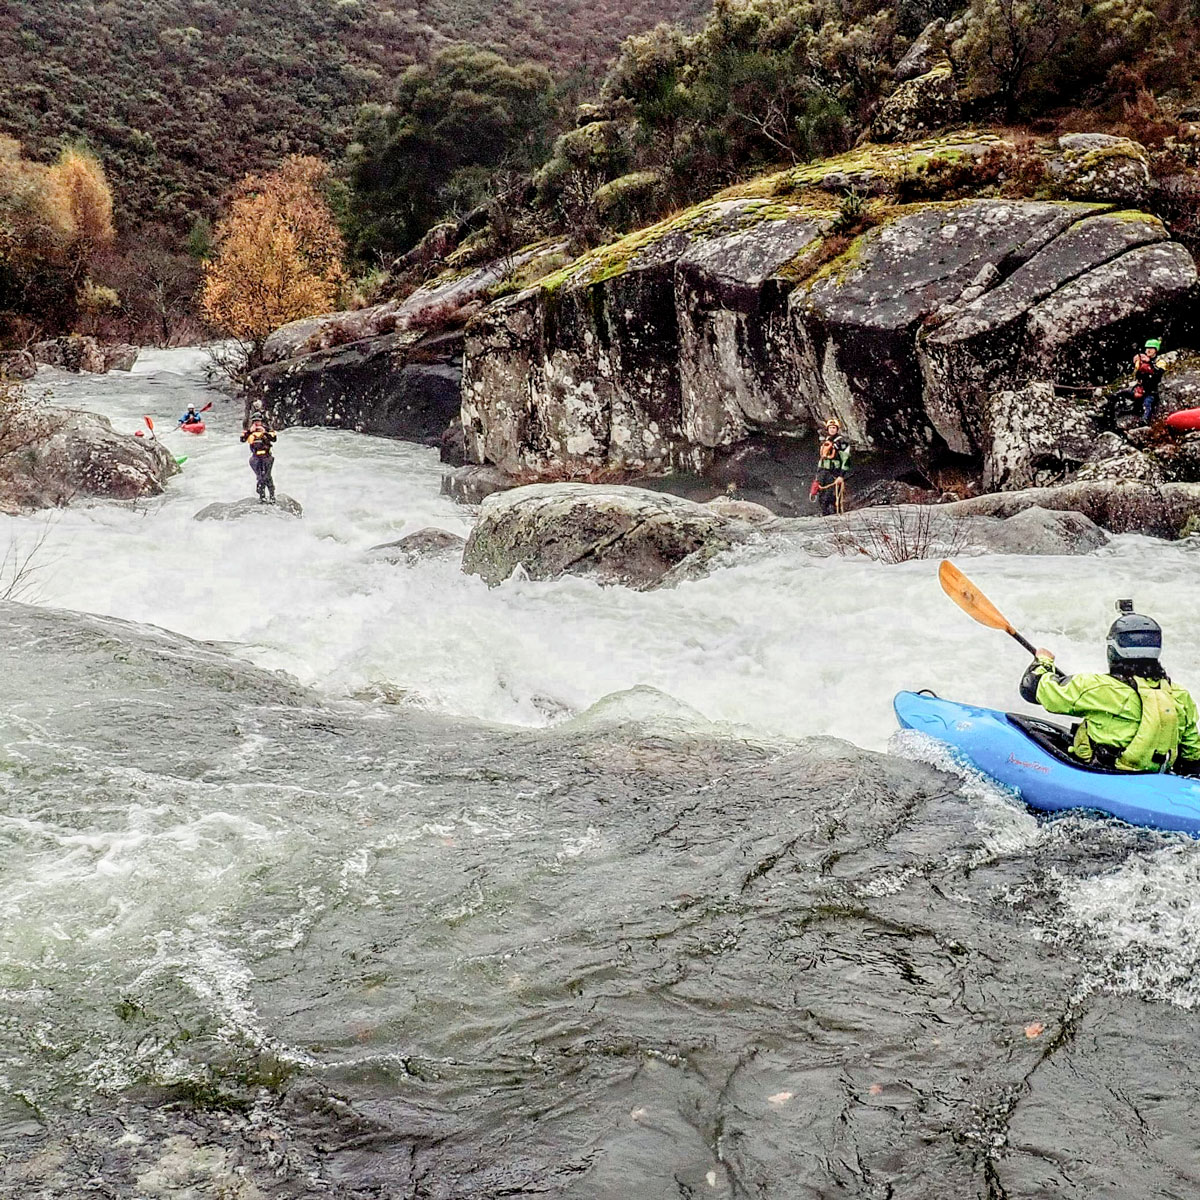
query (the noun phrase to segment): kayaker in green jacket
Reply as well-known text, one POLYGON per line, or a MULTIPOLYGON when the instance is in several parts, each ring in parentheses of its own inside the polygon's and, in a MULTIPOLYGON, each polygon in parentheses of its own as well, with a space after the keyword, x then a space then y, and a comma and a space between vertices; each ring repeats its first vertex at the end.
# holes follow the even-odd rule
POLYGON ((1132 601, 1119 601, 1120 615, 1110 628, 1107 641, 1108 674, 1081 674, 1068 677, 1058 671, 1050 651, 1040 650, 1021 681, 1020 694, 1027 702, 1040 704, 1047 711, 1081 718, 1070 751, 1080 762, 1135 772, 1175 771, 1188 774, 1200 774, 1200 742, 1196 703, 1188 691, 1171 683, 1160 662, 1162 633, 1156 621, 1132 612, 1132 601))

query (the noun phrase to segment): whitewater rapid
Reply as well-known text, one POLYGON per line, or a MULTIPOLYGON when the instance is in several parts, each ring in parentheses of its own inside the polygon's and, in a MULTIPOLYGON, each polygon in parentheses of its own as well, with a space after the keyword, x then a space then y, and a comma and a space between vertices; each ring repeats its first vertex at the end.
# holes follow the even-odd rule
MULTIPOLYGON (((667 591, 640 593, 573 578, 538 584, 515 578, 495 590, 460 572, 455 561, 425 561, 406 567, 370 559, 368 548, 432 525, 465 536, 473 514, 440 494, 441 467, 436 450, 328 429, 285 429, 277 446, 276 485, 304 505, 304 519, 197 523, 191 518, 205 504, 251 496, 253 480, 240 442, 241 405, 207 386, 203 350, 144 352, 132 375, 74 376, 43 370, 35 384, 63 403, 100 412, 131 435, 150 415, 166 444, 189 459, 162 497, 134 504, 79 503, 53 513, 0 518, 0 545, 27 546, 45 532, 32 602, 152 624, 202 640, 224 643, 257 665, 281 670, 334 696, 375 692, 417 707, 498 723, 541 727, 580 713, 608 694, 647 684, 690 706, 709 719, 773 737, 831 736, 879 750, 894 730, 890 698, 899 689, 927 687, 949 697, 1012 709, 1025 655, 1007 638, 974 625, 941 594, 930 560, 896 565, 815 556, 799 548, 754 549, 711 577, 667 591), (173 431, 187 402, 213 403, 201 438, 173 431)), ((963 559, 971 575, 1030 640, 1052 647, 1067 670, 1099 669, 1115 599, 1128 596, 1165 625, 1167 666, 1178 682, 1200 688, 1200 646, 1192 636, 1200 547, 1123 536, 1098 553, 1079 557, 1006 556, 963 559)))
MULTIPOLYGON (((430 525, 466 535, 474 514, 442 497, 435 451, 326 429, 285 429, 277 446, 277 488, 304 504, 304 517, 195 522, 201 507, 253 494, 237 403, 205 385, 203 351, 146 353, 131 376, 40 374, 34 386, 134 433, 147 415, 186 464, 159 498, 0 518, 0 558, 43 541, 26 606, 0 605, 7 656, 0 686, 0 1196, 107 1194, 129 1200, 180 1193, 229 1196, 426 1195, 456 1200, 534 1193, 583 1200, 689 1195, 816 1195, 1111 1195, 1117 1200, 1196 1193, 1191 1074, 1200 1058, 1200 843, 1077 812, 1045 820, 913 733, 894 735, 892 693, 910 686, 1011 709, 1025 656, 1004 635, 976 627, 941 594, 931 560, 890 566, 771 543, 750 547, 706 579, 646 594, 575 579, 487 587, 452 561, 382 562, 368 550, 430 525), (200 439, 172 429, 187 402, 214 403, 200 439)), ((973 557, 962 564, 1029 638, 1053 647, 1068 670, 1099 666, 1114 599, 1127 594, 1164 623, 1172 675, 1200 687, 1192 629, 1198 546, 1127 537, 1088 557, 973 557)))

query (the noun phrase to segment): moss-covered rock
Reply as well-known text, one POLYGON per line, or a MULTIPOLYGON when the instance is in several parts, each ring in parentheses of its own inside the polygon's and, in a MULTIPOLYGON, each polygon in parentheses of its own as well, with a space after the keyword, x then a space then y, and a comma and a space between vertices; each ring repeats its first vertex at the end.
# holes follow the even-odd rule
POLYGON ((942 60, 926 73, 900 83, 883 104, 870 132, 876 141, 890 142, 911 140, 922 134, 955 124, 961 118, 961 107, 951 65, 947 60, 942 60))
POLYGON ((662 201, 663 179, 659 171, 645 170, 624 175, 603 185, 593 194, 592 202, 597 215, 612 228, 623 229, 645 222, 658 212, 662 201))
POLYGON ((1091 133, 1065 134, 1058 142, 1059 152, 1047 160, 1048 173, 1062 195, 1075 199, 1138 205, 1145 203, 1150 187, 1150 162, 1145 147, 1127 138, 1091 133))

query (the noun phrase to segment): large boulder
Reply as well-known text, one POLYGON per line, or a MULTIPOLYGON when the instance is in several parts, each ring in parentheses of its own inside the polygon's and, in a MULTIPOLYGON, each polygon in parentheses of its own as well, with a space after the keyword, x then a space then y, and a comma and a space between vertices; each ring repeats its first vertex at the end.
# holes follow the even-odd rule
POLYGON ((220 520, 224 521, 251 518, 267 518, 302 517, 303 509, 299 502, 283 493, 279 493, 275 502, 265 503, 256 496, 247 497, 234 502, 214 502, 194 514, 194 519, 200 521, 220 520))
MULTIPOLYGON (((1019 406, 1042 402, 1023 387, 1030 378, 1091 385, 1128 370, 1131 347, 1152 330, 1186 318, 1197 281, 1195 262, 1154 216, 1070 201, 987 198, 867 209, 868 228, 850 241, 835 232, 846 215, 819 190, 836 175, 888 179, 901 168, 894 147, 864 146, 832 162, 805 165, 739 188, 589 254, 520 293, 492 305, 467 327, 462 413, 466 457, 520 478, 714 471, 756 440, 807 438, 828 412, 840 417, 855 447, 905 454, 937 490, 951 481, 1018 487, 1048 478, 1048 455, 1062 474, 1079 464, 1090 431, 1065 410, 1055 413, 1063 451, 1018 445, 1037 417, 1019 406)), ((961 143, 984 155, 1008 143, 965 134, 961 139, 922 143, 918 158, 930 162, 961 143)))
POLYGON ((6 508, 59 506, 79 496, 129 500, 162 494, 166 480, 179 471, 173 456, 157 441, 116 432, 107 418, 96 414, 32 405, 18 419, 27 426, 24 434, 14 421, 0 439, 0 479, 0 503, 6 508))
POLYGON ((1129 481, 1150 484, 1160 484, 1167 477, 1157 456, 1140 449, 1115 433, 1109 431, 1098 438, 1086 460, 1075 474, 1074 481, 1129 481))
POLYGON ((1097 525, 1113 533, 1138 533, 1172 540, 1181 537, 1190 520, 1193 528, 1200 517, 1200 484, 1184 483, 1147 484, 1106 480, 1073 482, 1056 487, 1024 489, 1020 491, 983 495, 941 506, 940 510, 948 515, 1011 517, 1031 507, 1082 514, 1097 525))
POLYGON ((1009 490, 1058 483, 1089 460, 1100 431, 1090 409, 1071 398, 1060 396, 1050 382, 1035 382, 1016 390, 998 392, 990 398, 989 421, 992 443, 986 462, 983 483, 990 490, 1009 490))
POLYGON ((104 356, 98 342, 93 338, 73 334, 58 337, 34 343, 30 349, 37 362, 74 373, 99 373, 104 371, 104 356))
POLYGON ((749 538, 751 526, 723 516, 705 506, 678 497, 631 487, 576 484, 543 484, 522 487, 486 498, 463 554, 463 571, 480 576, 491 586, 501 583, 520 567, 530 579, 549 580, 565 574, 583 575, 601 582, 644 590, 660 584, 669 571, 685 561, 701 563, 749 538))
POLYGON ((961 117, 961 108, 951 64, 943 58, 925 73, 902 81, 883 103, 872 125, 872 135, 878 142, 911 141, 921 135, 956 123, 961 117))
POLYGON ((411 564, 422 559, 437 559, 461 556, 466 540, 461 536, 442 529, 429 527, 417 531, 395 541, 371 547, 367 553, 373 559, 386 562, 411 564))
POLYGON ((964 514, 949 506, 897 505, 863 509, 829 522, 811 518, 783 521, 779 527, 815 554, 866 557, 893 564, 914 559, 935 559, 966 554, 1013 554, 1047 556, 1084 555, 1107 545, 1110 535, 1081 513, 1030 506, 1008 517, 964 514))
POLYGON ((1073 199, 1139 205, 1144 204, 1149 194, 1151 181, 1149 156, 1144 146, 1127 138, 1095 133, 1075 133, 1062 136, 1058 142, 1058 152, 1047 161, 1048 174, 1062 194, 1073 199))
POLYGON ((945 60, 946 22, 944 18, 937 18, 929 22, 894 68, 894 75, 897 81, 904 82, 929 73, 938 65, 945 60))
POLYGON ((33 378, 37 371, 37 362, 32 353, 26 350, 0 351, 0 381, 26 381, 33 378))
POLYGON ((275 331, 264 344, 264 365, 251 375, 251 390, 277 421, 285 424, 330 426, 438 445, 451 422, 459 419, 462 367, 462 327, 509 276, 562 253, 562 242, 534 247, 474 269, 452 273, 420 287, 402 301, 393 300, 362 310, 334 313, 294 322, 275 331))
POLYGON ((944 309, 936 322, 923 330, 917 342, 926 411, 934 429, 952 451, 962 454, 984 454, 993 438, 989 425, 991 395, 1028 378, 1032 370, 1065 383, 1087 383, 1109 377, 1127 363, 1136 332, 1184 305, 1197 279, 1194 261, 1182 246, 1168 241, 1162 222, 1146 214, 1100 214, 1091 209, 1062 206, 1066 223, 1022 262, 969 303, 944 309))
POLYGON ((119 343, 102 346, 103 362, 103 368, 105 372, 112 371, 130 372, 136 364, 140 351, 136 345, 119 343))
POLYGON ((453 334, 424 340, 407 332, 397 332, 341 345, 268 365, 253 374, 260 398, 279 423, 291 425, 329 426, 437 445, 450 422, 458 416, 460 406, 461 338, 453 334))

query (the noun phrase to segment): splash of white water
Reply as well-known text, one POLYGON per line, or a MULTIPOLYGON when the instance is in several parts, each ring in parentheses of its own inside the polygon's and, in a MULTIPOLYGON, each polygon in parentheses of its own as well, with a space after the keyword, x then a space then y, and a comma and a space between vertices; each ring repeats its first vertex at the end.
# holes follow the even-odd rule
MULTIPOLYGON (((942 596, 930 561, 891 565, 812 556, 797 547, 750 555, 709 578, 663 592, 639 593, 571 578, 544 584, 515 579, 492 591, 445 560, 401 566, 371 560, 366 549, 430 525, 465 535, 473 514, 439 495, 441 468, 434 450, 319 428, 286 430, 277 449, 277 486, 305 504, 305 518, 196 523, 191 516, 207 503, 250 495, 252 478, 239 438, 241 406, 206 388, 198 350, 145 354, 132 376, 72 377, 46 371, 39 378, 67 403, 99 410, 131 434, 149 413, 171 447, 190 458, 163 498, 135 505, 78 504, 55 515, 44 554, 53 567, 42 578, 40 602, 157 624, 194 637, 232 643, 259 665, 282 669, 336 694, 382 685, 410 703, 491 721, 538 726, 583 711, 606 695, 643 684, 658 688, 712 720, 739 724, 771 736, 830 735, 882 749, 894 726, 889 700, 898 689, 918 687, 996 707, 1013 707, 1024 655, 1002 635, 975 626, 942 596), (214 403, 207 434, 195 439, 172 428, 189 400, 214 403)), ((1200 648, 1188 637, 1200 564, 1195 547, 1127 536, 1100 553, 1074 558, 1020 556, 971 560, 970 572, 1029 638, 1054 647, 1068 669, 1098 668, 1114 598, 1130 594, 1165 624, 1170 668, 1179 681, 1200 686, 1200 648)), ((45 517, 3 518, 0 539, 30 537, 45 517)))

